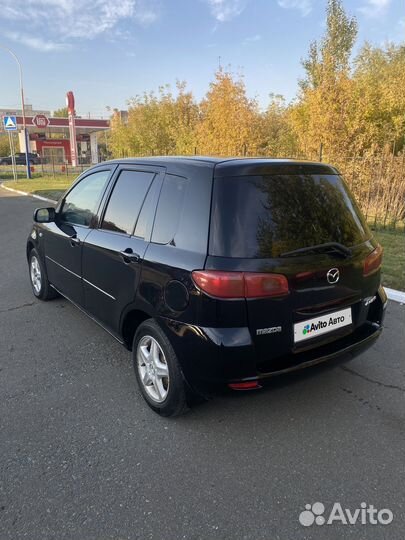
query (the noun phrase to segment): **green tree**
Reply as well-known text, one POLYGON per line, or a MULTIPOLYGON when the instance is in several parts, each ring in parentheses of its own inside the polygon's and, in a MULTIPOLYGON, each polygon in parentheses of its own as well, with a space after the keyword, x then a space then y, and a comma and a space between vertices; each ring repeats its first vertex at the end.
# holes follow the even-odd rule
POLYGON ((131 148, 129 135, 130 135, 127 122, 127 114, 123 115, 122 112, 117 109, 112 110, 108 108, 112 113, 110 117, 110 130, 107 137, 108 143, 108 147, 113 157, 127 157, 131 155, 131 148))
POLYGON ((306 77, 301 82, 301 86, 304 88, 316 89, 324 82, 325 78, 336 77, 342 74, 348 75, 350 68, 350 58, 355 41, 357 37, 357 22, 355 18, 347 16, 342 4, 342 0, 328 0, 326 11, 326 31, 320 43, 315 41, 310 44, 308 58, 303 60, 302 63, 306 73, 306 77))
POLYGON ((63 107, 54 111, 53 112, 53 117, 62 118, 67 118, 68 116, 68 109, 67 107, 63 107))
POLYGON ((195 130, 199 117, 199 109, 191 92, 187 91, 185 82, 176 82, 176 95, 173 94, 169 85, 160 86, 157 92, 146 92, 140 96, 136 96, 130 99, 127 117, 123 118, 122 114, 115 111, 111 119, 110 147, 115 155, 123 155, 156 154, 154 155, 193 153, 195 145, 195 130))
POLYGON ((290 110, 283 96, 278 94, 270 94, 270 102, 266 110, 260 116, 260 145, 259 149, 260 153, 274 157, 280 157, 293 156, 297 154, 297 138, 293 130, 290 119, 290 110))
POLYGON ((0 134, 0 155, 1 157, 8 156, 10 153, 10 149, 8 135, 6 134, 0 134))
POLYGON ((293 128, 297 134, 302 150, 310 156, 315 156, 322 142, 327 155, 330 159, 339 154, 344 154, 350 151, 352 147, 352 134, 350 128, 350 118, 353 88, 351 74, 350 57, 357 33, 357 24, 355 19, 346 15, 341 0, 328 0, 327 11, 326 32, 320 43, 315 42, 311 43, 308 58, 302 62, 306 75, 299 85, 301 89, 296 105, 292 108, 291 117, 293 128))
POLYGON ((355 94, 351 113, 353 137, 355 147, 358 152, 370 151, 375 152, 387 146, 398 151, 404 147, 405 127, 405 95, 402 90, 405 86, 405 46, 390 44, 383 47, 374 47, 367 43, 362 48, 355 61, 355 69, 353 78, 355 94))

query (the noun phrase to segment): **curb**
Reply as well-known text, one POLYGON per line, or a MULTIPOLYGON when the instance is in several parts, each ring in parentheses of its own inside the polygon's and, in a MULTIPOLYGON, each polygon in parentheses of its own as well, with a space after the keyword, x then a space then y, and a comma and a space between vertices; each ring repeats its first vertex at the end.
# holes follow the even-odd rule
MULTIPOLYGON (((388 299, 405 305, 405 292, 389 288, 384 286, 388 299)), ((57 204, 57 201, 47 198, 33 194, 10 188, 6 186, 2 183, 0 183, 0 187, 9 191, 17 193, 24 196, 29 196, 37 199, 55 204, 57 204)))
POLYGON ((386 293, 388 298, 391 300, 398 302, 402 304, 405 304, 405 292, 401 291, 400 291, 386 287, 384 287, 386 293))
POLYGON ((25 192, 11 188, 6 186, 2 183, 0 183, 0 187, 9 191, 25 196, 29 196, 37 199, 55 204, 57 204, 57 201, 47 198, 37 195, 25 192))

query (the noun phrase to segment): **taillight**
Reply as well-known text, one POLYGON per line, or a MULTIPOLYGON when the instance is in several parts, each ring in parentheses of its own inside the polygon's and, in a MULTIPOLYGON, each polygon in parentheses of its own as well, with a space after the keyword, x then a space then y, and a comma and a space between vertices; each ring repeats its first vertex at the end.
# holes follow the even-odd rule
POLYGON ((193 271, 192 276, 194 281, 199 288, 210 295, 222 298, 244 298, 244 287, 243 272, 209 271, 193 271))
POLYGON ((363 271, 363 276, 368 276, 376 272, 381 268, 383 253, 383 248, 378 244, 377 248, 368 255, 364 262, 363 271))
POLYGON ((283 296, 289 293, 288 280, 284 275, 268 273, 238 272, 232 272, 208 270, 192 271, 192 276, 195 283, 201 290, 212 296, 220 298, 250 298, 273 297, 283 296))

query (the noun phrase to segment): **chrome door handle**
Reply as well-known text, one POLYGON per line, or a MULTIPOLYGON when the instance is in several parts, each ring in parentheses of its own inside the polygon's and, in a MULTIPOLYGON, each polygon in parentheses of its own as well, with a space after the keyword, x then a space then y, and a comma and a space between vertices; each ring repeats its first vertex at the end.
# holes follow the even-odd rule
POLYGON ((133 252, 132 248, 127 248, 124 250, 120 251, 120 254, 125 264, 126 263, 127 264, 136 262, 136 263, 140 261, 140 255, 134 252, 133 252))

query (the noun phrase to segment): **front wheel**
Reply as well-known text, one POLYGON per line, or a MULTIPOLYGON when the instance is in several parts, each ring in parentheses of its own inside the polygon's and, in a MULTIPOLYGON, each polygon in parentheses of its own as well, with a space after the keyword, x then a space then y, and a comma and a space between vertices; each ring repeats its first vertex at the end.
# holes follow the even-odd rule
POLYGON ((32 289, 35 296, 44 301, 52 299, 58 296, 58 294, 51 286, 48 280, 46 270, 42 262, 36 249, 32 249, 29 255, 29 272, 32 289))
POLYGON ((176 355, 167 337, 155 321, 149 319, 141 324, 135 334, 132 351, 135 372, 138 384, 145 400, 152 409, 159 414, 167 417, 180 415, 187 410, 186 392, 184 378, 176 355))

